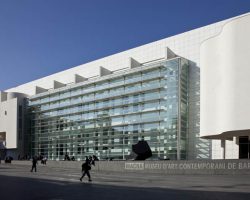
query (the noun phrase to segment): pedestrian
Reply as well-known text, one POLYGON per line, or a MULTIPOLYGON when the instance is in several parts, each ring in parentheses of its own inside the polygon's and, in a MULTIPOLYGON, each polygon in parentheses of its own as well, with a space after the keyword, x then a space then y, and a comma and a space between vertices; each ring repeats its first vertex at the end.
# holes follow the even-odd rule
POLYGON ((44 156, 41 161, 41 164, 46 165, 47 159, 47 158, 48 157, 44 156))
POLYGON ((92 180, 91 179, 90 172, 89 172, 91 169, 91 161, 86 155, 86 160, 85 161, 82 165, 82 175, 80 179, 81 182, 83 178, 87 173, 87 175, 90 183, 92 180))
POLYGON ((68 154, 66 153, 64 157, 64 161, 70 161, 70 158, 68 154))
POLYGON ((34 168, 36 173, 37 171, 37 170, 36 166, 38 161, 36 156, 34 156, 32 160, 32 167, 31 171, 32 173, 34 168))
POLYGON ((99 161, 98 157, 95 155, 92 156, 94 161, 99 161))
POLYGON ((43 164, 46 165, 47 159, 47 157, 45 155, 43 159, 43 164))

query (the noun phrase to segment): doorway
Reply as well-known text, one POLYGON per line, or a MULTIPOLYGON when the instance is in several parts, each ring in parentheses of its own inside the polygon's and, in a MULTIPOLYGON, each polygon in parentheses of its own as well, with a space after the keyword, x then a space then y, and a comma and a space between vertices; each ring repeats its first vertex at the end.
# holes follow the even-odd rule
POLYGON ((240 136, 239 139, 239 159, 250 159, 250 137, 248 136, 240 136))

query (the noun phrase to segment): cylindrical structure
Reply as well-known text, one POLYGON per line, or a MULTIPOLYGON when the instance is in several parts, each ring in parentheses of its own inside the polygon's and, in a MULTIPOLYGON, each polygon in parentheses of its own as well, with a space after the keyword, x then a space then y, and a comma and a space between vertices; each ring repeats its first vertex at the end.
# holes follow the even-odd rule
POLYGON ((232 138, 233 136, 244 135, 250 130, 249 116, 250 116, 250 45, 249 41, 250 29, 250 15, 245 15, 245 16, 234 19, 225 24, 221 33, 216 36, 205 41, 201 46, 201 117, 200 130, 201 136, 218 139, 225 138, 232 138))

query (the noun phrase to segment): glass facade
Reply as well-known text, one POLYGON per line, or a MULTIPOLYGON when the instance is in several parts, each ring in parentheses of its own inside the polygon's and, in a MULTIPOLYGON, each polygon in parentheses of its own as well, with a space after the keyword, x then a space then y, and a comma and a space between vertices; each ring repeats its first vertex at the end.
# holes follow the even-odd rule
POLYGON ((33 155, 44 155, 53 160, 63 160, 65 153, 78 159, 84 159, 85 156, 91 155, 95 155, 101 159, 125 159, 132 152, 132 144, 136 144, 140 140, 144 140, 148 142, 153 154, 153 159, 185 159, 187 155, 186 151, 188 132, 188 64, 186 59, 180 57, 169 60, 161 61, 113 74, 80 83, 30 97, 29 102, 29 107, 31 119, 30 133, 31 145, 31 150, 33 155))

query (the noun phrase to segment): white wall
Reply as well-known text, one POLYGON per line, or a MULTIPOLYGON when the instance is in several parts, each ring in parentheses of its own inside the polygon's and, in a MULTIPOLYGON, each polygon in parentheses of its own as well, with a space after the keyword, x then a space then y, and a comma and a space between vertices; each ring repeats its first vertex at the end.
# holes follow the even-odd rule
POLYGON ((226 145, 225 158, 228 159, 238 159, 239 157, 239 147, 237 143, 237 139, 235 136, 232 141, 230 140, 226 140, 226 145))
POLYGON ((201 47, 201 126, 201 136, 206 136, 217 135, 229 131, 250 129, 249 117, 250 115, 250 80, 249 76, 250 72, 250 22, 250 15, 248 15, 228 22, 219 35, 204 42, 201 47))
POLYGON ((221 140, 213 140, 212 143, 212 159, 223 159, 224 155, 223 157, 223 149, 221 144, 221 140))
POLYGON ((213 140, 212 143, 212 159, 238 159, 239 157, 239 147, 237 143, 237 138, 235 137, 234 136, 233 140, 226 140, 225 143, 225 158, 223 154, 224 150, 221 144, 223 142, 220 140, 213 140))
MULTIPOLYGON (((249 130, 249 132, 243 132, 250 135, 250 125, 249 121, 250 111, 250 80, 249 76, 250 72, 250 14, 232 20, 225 24, 221 33, 216 36, 205 41, 201 46, 201 115, 200 132, 201 136, 220 139, 225 139, 241 135, 241 130, 249 130)), ((239 152, 240 151, 234 137, 234 141, 227 140, 226 145, 225 158, 229 158, 231 159, 238 158, 239 152)), ((217 159, 222 158, 222 149, 219 145, 220 141, 213 141, 212 157, 217 159)))
POLYGON ((18 103, 17 98, 13 98, 3 102, 0 102, 0 132, 6 132, 6 148, 8 149, 17 148, 17 118, 18 114, 17 111, 18 107, 18 103), (7 113, 7 115, 5 115, 5 110, 7 113))

